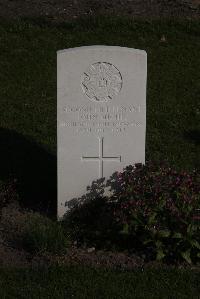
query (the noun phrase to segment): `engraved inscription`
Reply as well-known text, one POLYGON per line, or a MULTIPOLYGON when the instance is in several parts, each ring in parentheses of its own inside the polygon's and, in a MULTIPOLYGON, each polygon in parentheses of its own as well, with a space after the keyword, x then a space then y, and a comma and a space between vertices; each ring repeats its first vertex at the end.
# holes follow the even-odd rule
POLYGON ((136 106, 138 105, 132 106, 134 105, 124 106, 125 105, 117 106, 109 106, 104 104, 103 106, 89 106, 85 105, 81 106, 78 105, 74 106, 69 105, 64 107, 63 110, 64 112, 69 113, 77 113, 75 112, 84 113, 128 113, 141 112, 141 107, 140 105, 136 106))
POLYGON ((121 162, 121 156, 113 156, 115 157, 107 156, 109 157, 104 156, 104 138, 102 137, 97 139, 99 139, 99 154, 98 156, 90 157, 83 156, 81 157, 82 161, 99 161, 99 176, 101 179, 104 175, 104 162, 107 161, 112 161, 121 162))
POLYGON ((140 105, 126 105, 114 106, 116 105, 109 106, 104 104, 103 106, 97 106, 87 105, 79 106, 69 105, 62 108, 62 111, 66 114, 65 119, 59 124, 61 128, 62 127, 74 129, 74 132, 81 133, 102 133, 106 132, 119 133, 123 133, 130 129, 138 128, 142 126, 142 122, 138 119, 138 115, 141 114, 142 108, 140 105))
POLYGON ((104 62, 98 62, 93 64, 86 70, 87 71, 83 74, 82 81, 82 85, 83 91, 87 96, 90 100, 105 102, 109 101, 115 97, 120 91, 122 87, 122 76, 120 72, 115 66, 110 63, 104 62))

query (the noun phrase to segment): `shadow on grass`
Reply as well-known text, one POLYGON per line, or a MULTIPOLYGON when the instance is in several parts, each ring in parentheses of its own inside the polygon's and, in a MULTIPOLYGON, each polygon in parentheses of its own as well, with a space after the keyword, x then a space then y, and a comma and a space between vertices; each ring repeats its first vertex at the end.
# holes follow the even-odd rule
POLYGON ((56 196, 57 192, 56 165, 56 156, 49 153, 34 142, 12 130, 0 128, 0 180, 5 181, 11 179, 17 179, 17 190, 20 196, 21 204, 25 207, 44 213, 50 216, 56 215, 56 196))
POLYGON ((184 134, 184 138, 190 142, 194 143, 196 146, 199 145, 200 145, 200 130, 192 130, 188 131, 185 131, 184 134))

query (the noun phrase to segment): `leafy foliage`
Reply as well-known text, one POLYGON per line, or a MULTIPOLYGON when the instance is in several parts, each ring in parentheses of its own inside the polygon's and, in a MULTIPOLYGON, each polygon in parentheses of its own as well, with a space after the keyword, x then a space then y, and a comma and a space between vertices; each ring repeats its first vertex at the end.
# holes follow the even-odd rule
POLYGON ((121 250, 128 250, 138 254, 147 260, 163 260, 167 262, 187 261, 188 263, 197 262, 200 257, 200 217, 199 213, 200 205, 200 179, 199 172, 195 169, 189 173, 182 171, 177 171, 167 166, 165 162, 159 166, 151 162, 147 162, 146 165, 139 163, 126 167, 122 173, 117 172, 113 174, 107 182, 103 179, 98 180, 88 187, 88 193, 78 199, 74 207, 65 217, 65 221, 70 228, 71 224, 72 235, 82 242, 91 243, 97 246, 104 247, 113 246, 121 250), (105 189, 109 190, 110 194, 106 196, 105 189))

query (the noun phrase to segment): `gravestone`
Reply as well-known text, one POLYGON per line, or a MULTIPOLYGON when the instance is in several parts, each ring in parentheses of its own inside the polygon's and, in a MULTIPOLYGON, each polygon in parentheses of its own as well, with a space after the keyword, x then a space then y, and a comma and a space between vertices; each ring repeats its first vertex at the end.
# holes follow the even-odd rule
POLYGON ((86 187, 91 184, 93 180, 103 177, 108 178, 114 171, 121 171, 128 165, 141 162, 145 163, 146 108, 146 87, 147 65, 147 56, 145 51, 130 48, 110 46, 88 46, 62 50, 57 52, 57 132, 58 176, 58 215, 60 219, 69 208, 67 204, 70 200, 86 193, 86 187))

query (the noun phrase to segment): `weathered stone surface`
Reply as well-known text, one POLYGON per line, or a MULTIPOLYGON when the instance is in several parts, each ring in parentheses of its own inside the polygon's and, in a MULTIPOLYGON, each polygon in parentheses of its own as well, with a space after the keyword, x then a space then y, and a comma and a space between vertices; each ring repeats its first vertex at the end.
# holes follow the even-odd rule
POLYGON ((90 46, 58 51, 57 61, 58 73, 57 71, 58 93, 57 118, 58 148, 58 216, 61 218, 67 209, 67 202, 73 198, 78 197, 86 192, 86 187, 94 180, 101 177, 108 177, 115 171, 122 171, 125 166, 138 162, 145 162, 146 104, 146 90, 147 60, 146 51, 128 48, 107 46, 90 46))

